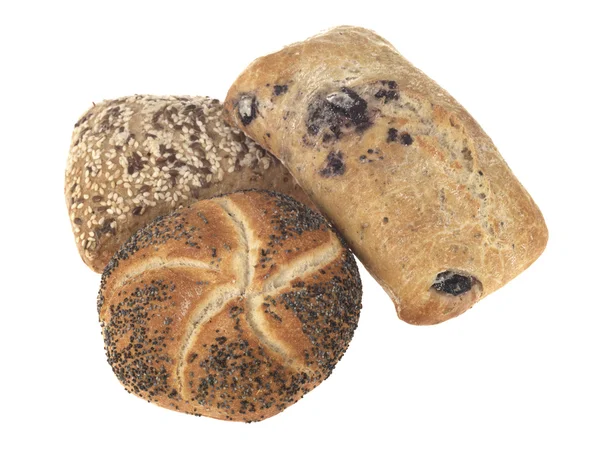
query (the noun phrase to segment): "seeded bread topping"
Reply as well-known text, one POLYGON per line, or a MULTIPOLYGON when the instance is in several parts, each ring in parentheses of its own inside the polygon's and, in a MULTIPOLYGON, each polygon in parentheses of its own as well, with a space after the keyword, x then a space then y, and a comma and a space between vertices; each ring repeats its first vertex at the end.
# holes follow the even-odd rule
POLYGON ((136 232, 116 254, 105 269, 98 298, 98 307, 108 359, 116 376, 129 392, 160 406, 196 415, 204 415, 224 420, 257 421, 275 415, 294 403, 328 377, 348 346, 358 322, 361 305, 361 282, 353 256, 322 216, 290 198, 276 193, 246 191, 199 202, 156 220, 136 232))
POLYGON ((304 202, 309 202, 287 171, 258 145, 238 131, 226 125, 222 119, 222 107, 219 101, 205 97, 161 97, 137 95, 104 102, 94 106, 82 116, 75 125, 66 171, 65 194, 76 242, 83 260, 96 271, 101 271, 112 255, 133 232, 153 219, 199 199, 247 188, 268 188, 289 194, 304 202))

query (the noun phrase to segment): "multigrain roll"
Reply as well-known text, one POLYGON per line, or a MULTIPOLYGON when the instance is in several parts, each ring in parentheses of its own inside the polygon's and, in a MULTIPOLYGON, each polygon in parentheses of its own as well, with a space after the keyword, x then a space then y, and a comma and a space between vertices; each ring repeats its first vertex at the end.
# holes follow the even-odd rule
POLYGON ((273 416, 295 402, 329 376, 349 344, 358 321, 361 304, 361 284, 354 258, 321 215, 287 196, 263 191, 247 191, 201 201, 156 220, 134 234, 116 254, 105 269, 98 298, 98 306, 108 360, 119 380, 129 392, 163 407, 192 414, 237 421, 257 421, 273 416))
POLYGON ((78 249, 83 261, 95 271, 101 272, 114 253, 135 231, 155 218, 198 200, 242 189, 261 188, 283 192, 301 201, 312 205, 287 171, 280 163, 240 132, 227 126, 221 118, 222 106, 218 100, 202 97, 162 97, 137 95, 99 103, 86 112, 75 125, 65 178, 65 196, 78 249))
POLYGON ((392 298, 401 319, 414 324, 435 324, 461 314, 482 298, 498 289, 527 268, 544 250, 548 235, 543 217, 533 200, 516 178, 481 127, 455 99, 402 57, 391 44, 369 30, 353 27, 339 27, 252 62, 229 90, 225 105, 230 121, 279 158, 323 213, 332 221, 361 261, 392 298))

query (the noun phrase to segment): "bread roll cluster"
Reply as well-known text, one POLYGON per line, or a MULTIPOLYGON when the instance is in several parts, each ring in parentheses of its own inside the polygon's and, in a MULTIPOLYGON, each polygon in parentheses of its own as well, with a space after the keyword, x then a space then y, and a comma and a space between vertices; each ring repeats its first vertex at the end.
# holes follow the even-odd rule
POLYGON ((347 349, 358 322, 361 305, 361 281, 350 248, 391 297, 401 320, 414 324, 435 324, 457 316, 525 270, 543 252, 548 235, 542 214, 479 125, 455 99, 407 61, 389 43, 368 29, 339 27, 254 61, 238 78, 228 92, 224 109, 218 101, 202 97, 132 96, 96 104, 76 122, 65 180, 65 195, 77 246, 84 263, 102 275, 98 309, 108 360, 117 378, 129 392, 159 406, 192 414, 234 421, 259 421, 281 412, 326 379, 347 349))

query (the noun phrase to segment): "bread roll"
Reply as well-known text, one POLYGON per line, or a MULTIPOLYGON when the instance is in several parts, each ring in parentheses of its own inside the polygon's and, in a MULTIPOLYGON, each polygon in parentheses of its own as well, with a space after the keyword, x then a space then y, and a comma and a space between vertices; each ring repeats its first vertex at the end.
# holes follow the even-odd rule
POLYGON ((320 209, 334 224, 366 267, 392 298, 401 319, 414 324, 433 324, 458 316, 483 297, 495 291, 524 270, 542 253, 547 241, 547 230, 542 215, 532 199, 510 170, 490 139, 461 105, 434 82, 404 59, 389 43, 371 31, 353 27, 339 27, 254 61, 233 84, 224 103, 229 120, 281 160, 320 209))
POLYGON ((116 254, 105 269, 98 298, 98 305, 108 359, 117 377, 129 392, 163 407, 188 413, 235 421, 257 421, 273 416, 295 402, 329 376, 348 346, 358 321, 361 304, 361 282, 353 257, 321 215, 289 197, 263 191, 246 191, 202 201, 156 220, 137 232, 116 254))
POLYGON ((78 249, 83 261, 93 270, 100 272, 118 248, 138 229, 156 217, 198 200, 246 188, 267 188, 288 194, 303 202, 310 202, 282 165, 238 131, 227 126, 221 118, 222 106, 219 101, 201 97, 162 97, 137 95, 104 102, 94 106, 82 116, 75 125, 67 166, 65 184, 65 196, 78 249))

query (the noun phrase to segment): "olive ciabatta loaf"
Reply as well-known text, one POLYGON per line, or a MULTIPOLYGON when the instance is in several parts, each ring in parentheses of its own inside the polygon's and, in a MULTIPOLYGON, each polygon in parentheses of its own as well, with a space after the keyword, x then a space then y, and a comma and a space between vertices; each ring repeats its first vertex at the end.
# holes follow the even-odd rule
POLYGON ((156 217, 198 200, 242 189, 256 188, 280 191, 312 205, 282 165, 240 132, 229 127, 222 119, 222 106, 218 100, 202 97, 162 97, 137 95, 108 101, 95 105, 81 117, 75 125, 67 166, 65 184, 65 196, 78 249, 83 261, 95 271, 101 272, 116 250, 138 229, 156 217))
POLYGON ((230 123, 239 127, 258 143, 279 158, 318 207, 333 223, 365 266, 392 298, 401 319, 413 324, 434 324, 457 316, 525 270, 544 250, 548 235, 543 217, 535 203, 513 174, 487 135, 462 106, 444 90, 401 56, 390 43, 368 30, 344 25, 256 60, 243 72, 230 89, 225 105, 230 123))
POLYGON ((98 300, 98 306, 108 360, 115 374, 129 392, 163 407, 188 413, 235 421, 257 421, 273 416, 292 404, 328 377, 348 346, 358 322, 361 305, 361 283, 354 258, 322 216, 289 197, 267 191, 244 191, 199 202, 157 219, 135 233, 114 256, 104 270, 98 300))

